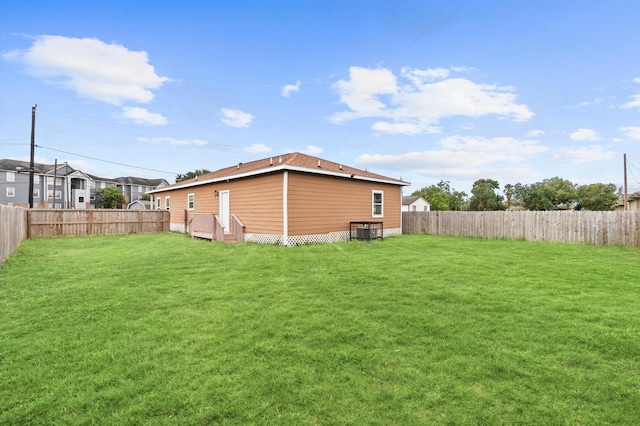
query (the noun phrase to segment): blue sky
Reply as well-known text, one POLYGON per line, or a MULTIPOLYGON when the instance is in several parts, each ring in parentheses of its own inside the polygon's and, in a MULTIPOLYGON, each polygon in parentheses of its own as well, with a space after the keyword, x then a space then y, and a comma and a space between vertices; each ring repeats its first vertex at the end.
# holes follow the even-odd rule
POLYGON ((640 191, 640 1, 428 1, 361 1, 341 0, 172 2, 164 1, 3 1, 0 7, 0 158, 29 159, 31 107, 37 103, 36 160, 40 162, 68 161, 72 166, 99 176, 163 177, 173 183, 176 174, 203 168, 213 170, 241 162, 298 151, 412 182, 405 193, 446 180, 457 190, 469 192, 475 179, 496 179, 500 184, 531 183, 557 176, 582 184, 602 182, 623 185, 623 153, 629 158, 629 190, 640 191))

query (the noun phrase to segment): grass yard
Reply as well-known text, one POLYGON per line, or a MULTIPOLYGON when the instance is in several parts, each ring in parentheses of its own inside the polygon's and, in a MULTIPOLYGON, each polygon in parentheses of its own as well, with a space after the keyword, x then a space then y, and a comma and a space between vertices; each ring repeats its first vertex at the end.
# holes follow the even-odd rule
POLYGON ((640 424, 640 249, 424 236, 399 236, 369 243, 355 242, 290 248, 250 244, 230 245, 194 240, 178 233, 26 240, 0 271, 0 424, 122 424, 161 425, 260 424, 369 424, 392 425, 431 424, 640 424))

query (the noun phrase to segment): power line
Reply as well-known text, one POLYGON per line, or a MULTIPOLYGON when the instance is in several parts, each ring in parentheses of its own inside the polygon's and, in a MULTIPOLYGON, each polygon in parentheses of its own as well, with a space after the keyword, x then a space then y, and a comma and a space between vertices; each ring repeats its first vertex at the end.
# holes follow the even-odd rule
POLYGON ((43 146, 37 144, 36 147, 46 149, 79 157, 93 160, 107 163, 122 166, 143 170, 162 173, 167 174, 171 174, 175 175, 179 174, 179 173, 160 170, 131 165, 123 163, 106 160, 94 157, 83 155, 62 150, 43 146))
MULTIPOLYGON (((631 168, 632 167, 627 167, 629 173, 632 177, 637 183, 640 183, 640 181, 634 174, 631 168)), ((631 164, 628 160, 626 165, 631 166, 631 164)), ((634 168, 635 168, 637 169, 638 168, 634 166, 634 168)), ((640 170, 639 168, 638 170, 640 170)))

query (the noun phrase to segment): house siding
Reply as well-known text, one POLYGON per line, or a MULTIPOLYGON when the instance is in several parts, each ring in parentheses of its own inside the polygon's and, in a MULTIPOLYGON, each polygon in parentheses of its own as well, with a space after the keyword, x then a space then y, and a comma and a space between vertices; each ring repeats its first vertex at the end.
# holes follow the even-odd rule
MULTIPOLYGON (((184 227, 185 219, 185 209, 187 213, 186 218, 187 223, 196 213, 210 213, 219 214, 219 198, 215 197, 214 192, 229 191, 229 214, 235 214, 246 224, 245 233, 272 234, 282 234, 283 226, 282 214, 283 210, 282 201, 283 173, 276 173, 272 175, 266 175, 235 181, 215 183, 174 190, 169 192, 162 192, 158 194, 164 207, 164 199, 168 196, 172 197, 170 208, 172 229, 178 230, 184 227), (195 209, 187 210, 187 200, 190 193, 195 194, 195 209)), ((233 232, 233 221, 230 221, 230 231, 233 232)))
POLYGON ((358 181, 335 177, 314 175, 302 173, 289 173, 288 209, 289 215, 289 235, 324 234, 339 231, 348 231, 350 221, 382 221, 385 229, 401 228, 401 188, 396 185, 391 185, 373 182, 358 181), (383 217, 372 217, 372 190, 384 191, 383 217))

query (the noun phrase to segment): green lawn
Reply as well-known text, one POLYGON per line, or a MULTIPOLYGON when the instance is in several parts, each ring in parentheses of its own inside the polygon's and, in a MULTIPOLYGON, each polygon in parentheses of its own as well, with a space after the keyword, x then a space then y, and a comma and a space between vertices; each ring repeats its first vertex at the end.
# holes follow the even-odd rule
POLYGON ((27 240, 0 270, 0 424, 161 424, 199 425, 220 424, 579 424, 640 424, 640 249, 424 236, 399 236, 380 241, 285 247, 250 244, 229 245, 193 240, 177 233, 162 234, 27 240))

